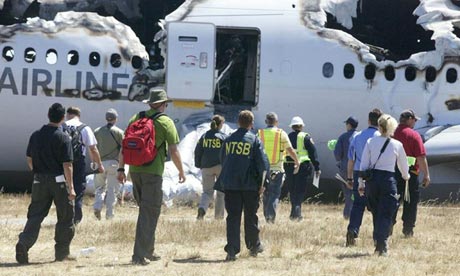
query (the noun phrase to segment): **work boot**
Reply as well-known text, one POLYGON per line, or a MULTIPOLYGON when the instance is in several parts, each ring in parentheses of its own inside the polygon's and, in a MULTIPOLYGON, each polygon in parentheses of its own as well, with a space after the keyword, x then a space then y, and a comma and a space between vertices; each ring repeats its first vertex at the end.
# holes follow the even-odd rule
POLYGON ((413 229, 412 227, 403 227, 402 233, 403 232, 405 238, 409 238, 413 237, 414 234, 413 229))
POLYGON ((28 264, 28 251, 26 247, 22 243, 18 242, 16 245, 16 259, 19 264, 28 264))
POLYGON ((346 240, 346 247, 348 247, 355 246, 356 244, 356 234, 352 231, 347 231, 346 240))
POLYGON ((76 261, 77 259, 78 258, 74 255, 69 254, 61 256, 56 256, 55 258, 55 262, 70 261, 76 261))
POLYGON ((101 220, 101 210, 94 210, 94 214, 97 220, 101 220))
POLYGON ((147 260, 154 262, 152 261, 157 261, 161 259, 162 258, 158 255, 154 253, 145 257, 147 258, 145 259, 149 259, 147 260))
POLYGON ((204 209, 205 208, 199 207, 198 210, 197 220, 203 220, 206 213, 204 209))
POLYGON ((250 249, 250 256, 255 257, 257 257, 258 253, 262 253, 264 250, 263 246, 261 244, 258 246, 250 249))

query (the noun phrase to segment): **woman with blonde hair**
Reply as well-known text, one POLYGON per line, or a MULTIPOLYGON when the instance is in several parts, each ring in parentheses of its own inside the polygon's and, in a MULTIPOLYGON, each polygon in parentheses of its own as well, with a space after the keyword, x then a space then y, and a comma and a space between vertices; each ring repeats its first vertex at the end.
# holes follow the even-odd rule
MULTIPOLYGON (((224 117, 220 115, 214 115, 211 121, 210 128, 199 140, 194 151, 195 155, 195 167, 202 169, 202 179, 203 191, 199 205, 197 219, 202 220, 210 204, 210 203, 214 201, 214 185, 216 180, 219 176, 221 171, 221 166, 219 158, 220 150, 223 144, 223 142, 227 136, 223 133, 221 131, 225 121, 224 117)), ((224 195, 221 191, 216 191, 215 210, 215 219, 221 219, 224 217, 224 195)))
POLYGON ((397 185, 395 177, 395 163, 403 174, 403 179, 409 180, 407 157, 401 142, 391 138, 398 124, 394 118, 387 114, 382 114, 378 121, 378 126, 381 136, 377 136, 368 140, 364 149, 361 159, 359 185, 360 194, 364 193, 365 188, 373 218, 374 229, 373 234, 373 238, 376 245, 375 252, 380 256, 387 256, 387 241, 389 234, 390 226, 392 223, 392 218, 397 209, 399 196, 397 190, 397 185))

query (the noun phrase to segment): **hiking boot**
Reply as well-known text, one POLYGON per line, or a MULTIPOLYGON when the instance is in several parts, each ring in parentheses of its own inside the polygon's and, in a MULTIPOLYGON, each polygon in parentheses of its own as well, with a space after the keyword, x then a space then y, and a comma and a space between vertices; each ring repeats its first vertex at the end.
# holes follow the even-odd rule
POLYGON ((346 237, 346 247, 348 247, 355 246, 356 244, 356 236, 354 232, 350 231, 348 231, 346 237))
POLYGON ((414 234, 413 229, 414 228, 406 227, 408 228, 404 227, 403 228, 402 232, 403 232, 405 238, 409 238, 413 237, 414 234))
POLYGON ((16 259, 19 264, 28 264, 28 252, 26 246, 19 242, 16 245, 16 259))
POLYGON ((258 245, 260 246, 250 249, 250 251, 249 255, 253 257, 257 257, 258 253, 262 253, 264 250, 263 246, 262 245, 258 245))
POLYGON ((151 261, 151 262, 160 260, 161 258, 160 256, 154 253, 145 257, 147 260, 151 261))
POLYGON ((199 209, 198 207, 198 211, 197 220, 203 220, 204 217, 206 213, 204 209, 205 208, 200 207, 199 209))
POLYGON ((97 220, 101 220, 101 211, 99 210, 94 210, 94 214, 97 220))
POLYGON ((135 257, 133 255, 131 263, 134 265, 140 265, 144 266, 150 264, 150 260, 146 259, 147 258, 143 258, 135 257))

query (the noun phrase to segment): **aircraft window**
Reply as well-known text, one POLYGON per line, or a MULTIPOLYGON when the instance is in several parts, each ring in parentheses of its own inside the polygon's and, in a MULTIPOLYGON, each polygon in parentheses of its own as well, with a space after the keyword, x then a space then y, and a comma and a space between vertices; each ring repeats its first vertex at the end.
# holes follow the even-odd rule
POLYGON ((115 53, 116 54, 112 54, 110 60, 110 64, 111 62, 112 67, 117 68, 121 66, 121 57, 120 55, 115 53))
POLYGON ((331 78, 333 76, 334 70, 333 64, 329 62, 326 62, 323 66, 322 73, 323 71, 323 76, 327 78, 331 78))
POLYGON ((93 53, 90 53, 89 59, 89 63, 93 66, 98 66, 100 63, 100 57, 99 53, 95 52, 91 52, 93 53))
POLYGON ((142 66, 142 59, 138 56, 133 56, 131 62, 133 68, 136 69, 140 69, 142 66))
POLYGON ((430 66, 426 68, 425 77, 426 81, 429 82, 433 82, 436 78, 436 69, 434 67, 430 66))
POLYGON ((69 51, 69 52, 67 56, 67 60, 68 64, 73 65, 77 65, 79 61, 79 55, 77 51, 73 50, 69 51))
POLYGON ((376 70, 376 66, 373 64, 369 64, 365 66, 364 74, 366 79, 369 80, 373 80, 375 78, 376 70))
POLYGON ((8 46, 4 47, 2 55, 4 59, 8 62, 12 61, 14 57, 14 51, 12 47, 8 46))
POLYGON ((56 64, 57 62, 58 55, 57 54, 56 50, 52 49, 49 49, 46 54, 46 59, 47 63, 53 65, 51 64, 56 64))
POLYGON ((31 63, 35 61, 36 55, 36 51, 32 48, 27 48, 24 53, 24 58, 26 62, 31 63))
POLYGON ((412 66, 410 66, 406 68, 405 73, 405 77, 407 81, 413 81, 416 77, 416 69, 412 66))
POLYGON ((355 71, 354 66, 352 64, 348 63, 346 64, 345 64, 343 72, 344 73, 344 77, 347 79, 349 79, 353 78, 355 71))
POLYGON ((393 81, 395 78, 395 71, 393 66, 387 66, 384 71, 385 77, 388 81, 393 81))
POLYGON ((449 83, 455 83, 457 79, 457 70, 453 68, 449 68, 446 73, 446 81, 449 83))

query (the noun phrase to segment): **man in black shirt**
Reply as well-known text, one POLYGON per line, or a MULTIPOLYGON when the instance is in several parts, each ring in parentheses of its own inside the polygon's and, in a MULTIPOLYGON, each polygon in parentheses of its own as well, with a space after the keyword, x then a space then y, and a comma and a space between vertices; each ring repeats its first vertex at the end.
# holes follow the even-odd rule
POLYGON ((49 109, 48 113, 49 123, 45 125, 39 130, 34 132, 30 138, 27 150, 27 161, 29 168, 34 172, 34 180, 32 186, 31 202, 28 209, 27 222, 23 231, 19 236, 19 240, 16 246, 16 259, 19 264, 28 264, 28 251, 34 244, 38 237, 41 223, 48 213, 53 200, 56 206, 57 220, 55 234, 55 261, 62 261, 68 259, 70 243, 74 235, 74 226, 73 222, 75 193, 73 185, 72 174, 72 166, 73 154, 71 144, 70 137, 61 130, 60 126, 64 120, 65 110, 61 104, 55 103, 49 109))

